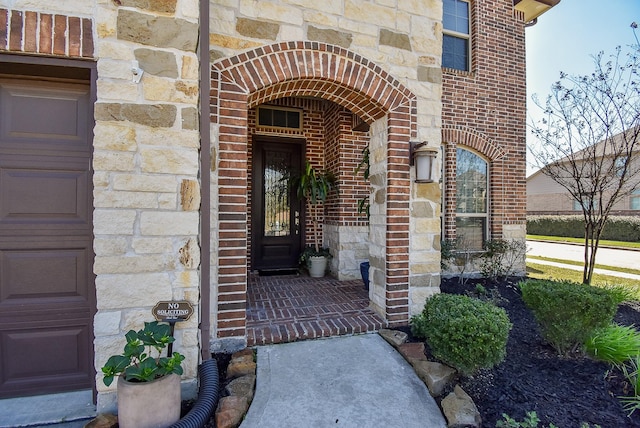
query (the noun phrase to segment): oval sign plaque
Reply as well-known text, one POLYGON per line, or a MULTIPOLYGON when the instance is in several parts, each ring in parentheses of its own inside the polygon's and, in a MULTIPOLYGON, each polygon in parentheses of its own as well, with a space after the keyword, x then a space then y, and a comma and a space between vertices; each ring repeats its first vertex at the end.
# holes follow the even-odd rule
POLYGON ((152 312, 156 320, 160 321, 171 322, 185 321, 190 318, 194 311, 192 305, 187 301, 161 301, 156 304, 152 310, 152 312))

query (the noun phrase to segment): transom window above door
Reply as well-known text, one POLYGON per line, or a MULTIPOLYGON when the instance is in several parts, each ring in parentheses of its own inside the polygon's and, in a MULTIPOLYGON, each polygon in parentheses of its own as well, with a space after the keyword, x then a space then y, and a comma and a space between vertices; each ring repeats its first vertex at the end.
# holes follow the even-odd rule
POLYGON ((257 109, 257 125, 261 127, 292 130, 303 130, 302 111, 298 109, 270 106, 259 106, 257 109))

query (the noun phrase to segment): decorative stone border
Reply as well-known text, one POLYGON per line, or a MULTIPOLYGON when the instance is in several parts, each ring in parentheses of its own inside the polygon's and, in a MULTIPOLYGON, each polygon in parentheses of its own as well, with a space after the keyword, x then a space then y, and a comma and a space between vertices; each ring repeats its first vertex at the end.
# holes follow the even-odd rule
MULTIPOLYGON (((398 330, 382 329, 378 333, 389 343, 411 364, 419 378, 424 382, 433 398, 440 397, 445 390, 449 390, 450 386, 457 378, 456 370, 443 364, 427 360, 424 350, 424 343, 407 343, 408 334, 398 330)), ((450 394, 441 400, 440 406, 450 428, 461 426, 479 428, 482 423, 480 414, 475 404, 471 398, 457 383, 450 394)))
POLYGON ((239 426, 248 410, 254 395, 256 380, 256 373, 255 350, 248 348, 233 354, 227 368, 226 378, 223 382, 230 382, 225 386, 225 391, 228 395, 219 399, 218 406, 215 415, 216 428, 235 428, 239 426))

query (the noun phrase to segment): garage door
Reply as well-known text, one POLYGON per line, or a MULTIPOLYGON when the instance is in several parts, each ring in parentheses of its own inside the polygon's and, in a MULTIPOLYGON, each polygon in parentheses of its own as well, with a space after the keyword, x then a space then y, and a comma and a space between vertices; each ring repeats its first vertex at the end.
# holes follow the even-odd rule
POLYGON ((13 397, 91 388, 93 383, 93 335, 92 320, 95 296, 92 269, 91 137, 92 109, 89 84, 65 81, 64 79, 24 78, 0 78, 0 398, 13 397))

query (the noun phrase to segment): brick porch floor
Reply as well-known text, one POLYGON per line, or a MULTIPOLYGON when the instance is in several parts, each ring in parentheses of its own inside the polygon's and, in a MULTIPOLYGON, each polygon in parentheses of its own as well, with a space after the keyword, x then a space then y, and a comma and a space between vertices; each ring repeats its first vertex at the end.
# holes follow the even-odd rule
POLYGON ((369 303, 368 294, 360 280, 348 281, 339 281, 333 278, 311 278, 305 275, 269 276, 260 276, 253 274, 249 276, 247 311, 247 336, 248 346, 290 342, 307 339, 362 333, 374 332, 386 326, 386 322, 368 308, 369 303))

